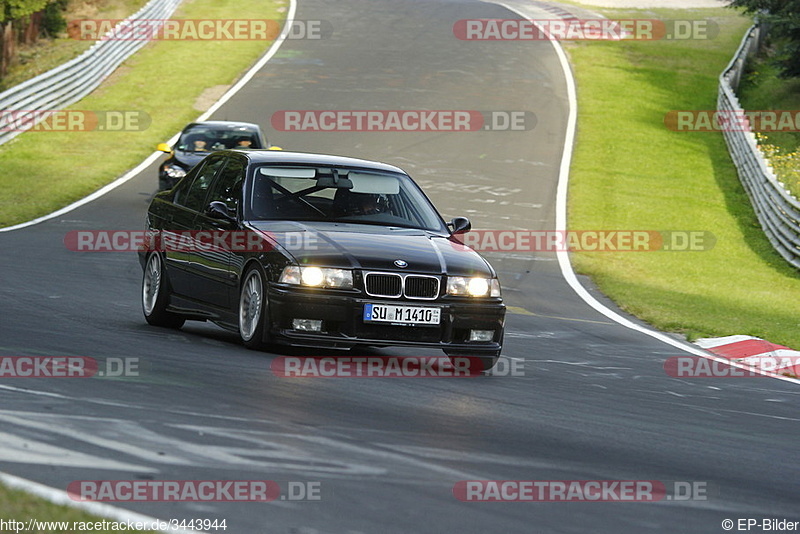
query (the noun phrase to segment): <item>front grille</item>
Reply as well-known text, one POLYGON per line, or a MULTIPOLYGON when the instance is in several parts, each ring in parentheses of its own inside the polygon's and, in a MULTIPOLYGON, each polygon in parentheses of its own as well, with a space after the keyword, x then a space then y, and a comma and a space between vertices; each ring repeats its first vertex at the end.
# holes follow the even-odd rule
POLYGON ((365 274, 365 289, 367 294, 371 296, 389 298, 397 298, 404 296, 409 299, 434 300, 439 296, 440 278, 435 276, 419 275, 409 275, 393 273, 381 273, 371 272, 365 274))
POLYGON ((402 295, 402 278, 400 275, 377 273, 368 273, 365 278, 366 292, 372 296, 380 296, 384 297, 397 298, 402 295))
POLYGON ((438 297, 439 282, 439 278, 416 276, 408 276, 405 280, 405 295, 409 298, 432 299, 438 297))

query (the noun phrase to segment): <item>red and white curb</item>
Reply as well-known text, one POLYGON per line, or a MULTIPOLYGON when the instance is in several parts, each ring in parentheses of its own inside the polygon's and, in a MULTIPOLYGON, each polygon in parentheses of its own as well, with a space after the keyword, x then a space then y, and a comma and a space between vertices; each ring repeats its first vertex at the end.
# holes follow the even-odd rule
POLYGON ((800 351, 793 350, 788 347, 775 344, 760 338, 744 335, 733 335, 724 337, 698 339, 695 343, 702 348, 707 350, 718 356, 760 371, 785 376, 800 377, 800 351))

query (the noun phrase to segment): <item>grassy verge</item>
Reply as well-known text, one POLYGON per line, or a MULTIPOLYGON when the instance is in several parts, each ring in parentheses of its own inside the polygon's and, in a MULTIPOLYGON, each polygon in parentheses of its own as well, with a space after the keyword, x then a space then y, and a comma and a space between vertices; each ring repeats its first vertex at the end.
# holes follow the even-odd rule
MULTIPOLYGON (((10 66, 8 74, 0 80, 0 92, 5 90, 58 66, 78 56, 90 47, 94 42, 69 39, 65 31, 64 35, 41 39, 30 45, 19 45, 17 56, 10 66)), ((64 16, 67 21, 77 19, 123 19, 133 14, 146 4, 148 0, 71 0, 68 4, 64 16)))
MULTIPOLYGON (((71 107, 76 110, 140 110, 148 114, 152 121, 147 129, 140 131, 114 132, 102 131, 80 132, 26 132, 0 148, 0 166, 3 170, 0 191, 0 227, 22 222, 53 211, 90 193, 136 165, 152 152, 156 143, 166 140, 200 114, 195 104, 204 91, 230 84, 265 51, 269 43, 261 41, 161 41, 152 43, 127 60, 97 91, 71 107)), ((175 18, 195 19, 238 18, 280 19, 287 0, 190 0, 176 13, 175 18)), ((244 120, 249 117, 229 117, 244 120)))
POLYGON ((746 333, 800 348, 800 274, 782 260, 763 235, 719 133, 673 132, 664 127, 664 115, 671 110, 715 110, 718 76, 732 56, 750 20, 723 8, 704 10, 603 11, 609 18, 713 19, 721 29, 714 40, 674 41, 579 42, 568 47, 577 80, 579 107, 577 145, 572 167, 569 197, 569 223, 571 229, 688 230, 713 232, 717 245, 708 251, 668 252, 581 253, 573 256, 577 271, 591 276, 600 288, 623 308, 663 330, 684 333, 690 338, 746 333))
MULTIPOLYGON (((110 181, 141 161, 152 152, 156 143, 167 139, 198 115, 197 101, 208 89, 230 84, 265 51, 269 43, 252 41, 187 42, 165 41, 150 44, 131 58, 93 94, 71 107, 77 110, 142 110, 153 119, 148 129, 138 132, 26 132, 0 148, 0 227, 21 222, 48 213, 80 198, 110 181)), ((0 518, 21 521, 36 519, 43 521, 95 522, 101 519, 73 509, 54 505, 20 491, 11 490, 0 485, 0 518)), ((286 0, 191 0, 182 6, 176 17, 190 19, 240 17, 270 19, 281 19, 286 0)), ((71 528, 46 531, 50 533, 77 533, 71 528)), ((92 530, 96 532, 111 532, 107 530, 92 530)))
MULTIPOLYGON (((800 78, 787 79, 779 77, 779 70, 770 60, 767 54, 752 61, 740 86, 738 93, 743 108, 747 110, 800 110, 800 78)), ((779 179, 796 198, 800 199, 800 132, 764 132, 759 135, 759 144, 773 167, 779 179)))
MULTIPOLYGON (((779 77, 779 69, 772 64, 768 56, 759 56, 750 63, 737 92, 743 108, 749 110, 767 110, 771 109, 788 110, 800 110, 800 78, 787 79, 779 77)), ((765 135, 772 144, 793 151, 800 145, 800 132, 772 132, 765 135)))
MULTIPOLYGON (((24 534, 74 534, 80 532, 88 532, 90 529, 81 529, 81 523, 92 523, 92 527, 97 526, 97 522, 103 522, 102 518, 71 508, 50 503, 21 491, 10 489, 0 483, 0 518, 6 521, 11 520, 26 523, 31 519, 37 520, 40 524, 44 522, 57 523, 66 523, 70 526, 52 524, 46 529, 41 528, 30 530, 26 528, 16 527, 20 530, 11 529, 7 523, 3 531, 24 534), (79 528, 74 529, 76 522, 79 528)), ((113 529, 91 529, 92 532, 102 533, 121 532, 113 529)), ((154 531, 142 531, 135 531, 146 533, 154 531)))

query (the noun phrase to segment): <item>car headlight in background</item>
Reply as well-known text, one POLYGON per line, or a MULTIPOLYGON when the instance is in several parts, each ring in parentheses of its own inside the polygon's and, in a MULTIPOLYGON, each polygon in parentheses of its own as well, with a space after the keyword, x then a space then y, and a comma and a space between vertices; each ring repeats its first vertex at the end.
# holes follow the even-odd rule
POLYGON ((496 278, 492 279, 480 277, 459 277, 449 276, 447 283, 447 295, 479 297, 500 297, 501 293, 499 281, 496 278))
POLYGON ((353 282, 352 271, 346 269, 324 268, 312 266, 286 266, 283 271, 279 281, 281 283, 311 287, 347 289, 353 289, 353 282))
POLYGON ((186 175, 186 171, 181 167, 177 165, 164 165, 164 172, 171 178, 177 179, 181 178, 186 175))

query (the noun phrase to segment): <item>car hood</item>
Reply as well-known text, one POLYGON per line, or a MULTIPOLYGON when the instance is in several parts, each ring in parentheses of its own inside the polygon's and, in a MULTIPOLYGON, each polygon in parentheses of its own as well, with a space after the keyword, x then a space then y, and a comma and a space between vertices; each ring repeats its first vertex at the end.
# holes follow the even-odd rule
POLYGON ((176 150, 174 153, 174 157, 177 162, 187 168, 187 170, 192 168, 207 156, 211 154, 211 151, 203 152, 188 152, 180 150, 176 150))
POLYGON ((424 230, 343 223, 306 223, 279 221, 260 221, 249 223, 252 227, 270 235, 297 263, 331 267, 371 270, 423 273, 437 273, 461 276, 495 276, 493 269, 477 252, 459 243, 451 237, 424 230), (395 263, 398 259, 409 264, 404 268, 398 267, 395 263))

